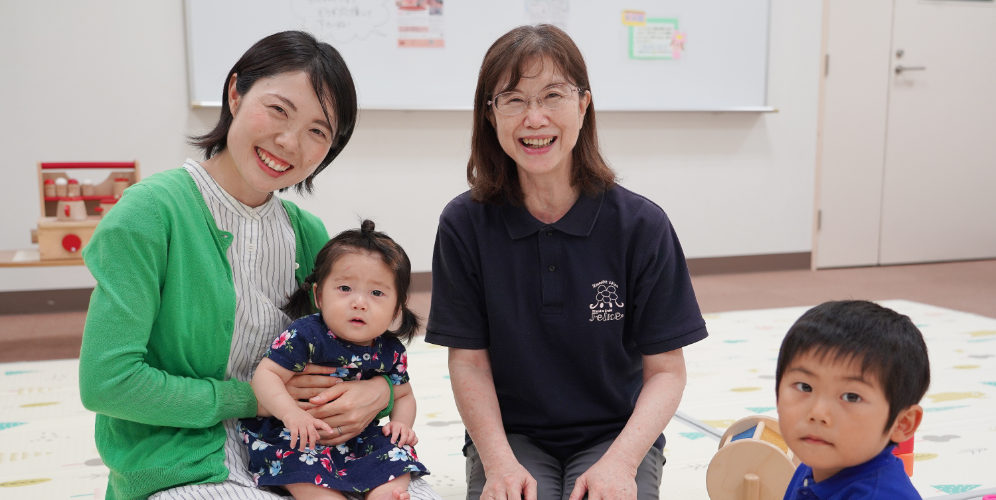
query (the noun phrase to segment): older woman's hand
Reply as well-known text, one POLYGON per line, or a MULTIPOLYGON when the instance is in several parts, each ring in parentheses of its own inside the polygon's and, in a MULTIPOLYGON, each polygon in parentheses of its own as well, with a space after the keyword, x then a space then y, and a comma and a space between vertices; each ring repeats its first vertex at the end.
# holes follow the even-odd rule
POLYGON ((486 482, 479 500, 537 500, 537 482, 521 464, 513 459, 490 470, 486 470, 486 482))
POLYGON ((634 411, 622 432, 602 457, 587 471, 577 479, 569 500, 581 500, 587 492, 588 500, 616 499, 636 500, 638 490, 635 479, 639 467, 653 441, 666 426, 677 409, 686 381, 686 371, 682 348, 671 351, 643 356, 644 384, 637 401, 634 411))
MULTIPOLYGON (((319 395, 324 391, 342 382, 340 378, 328 376, 337 369, 314 364, 308 364, 302 372, 295 373, 287 383, 286 388, 291 397, 296 401, 309 400, 319 395)), ((307 403, 299 403, 299 406, 306 410, 315 406, 307 403)))
POLYGON ((636 471, 617 461, 599 460, 575 481, 574 488, 568 500, 581 500, 587 495, 587 500, 636 500, 638 489, 635 481, 636 471))
POLYGON ((320 430, 320 445, 333 446, 343 443, 357 435, 369 425, 380 411, 388 406, 391 393, 386 380, 380 376, 367 380, 341 382, 309 399, 311 405, 306 410, 315 417, 324 421, 335 430, 331 435, 320 430))

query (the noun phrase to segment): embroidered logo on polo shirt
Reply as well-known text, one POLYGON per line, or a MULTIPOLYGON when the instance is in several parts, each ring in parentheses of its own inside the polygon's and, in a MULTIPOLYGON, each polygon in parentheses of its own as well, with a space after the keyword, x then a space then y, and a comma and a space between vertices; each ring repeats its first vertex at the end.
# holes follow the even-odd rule
POLYGON ((624 305, 619 299, 617 283, 607 280, 603 280, 591 285, 595 291, 595 303, 590 305, 591 313, 591 317, 589 321, 613 321, 623 319, 624 313, 615 309, 621 309, 624 305))

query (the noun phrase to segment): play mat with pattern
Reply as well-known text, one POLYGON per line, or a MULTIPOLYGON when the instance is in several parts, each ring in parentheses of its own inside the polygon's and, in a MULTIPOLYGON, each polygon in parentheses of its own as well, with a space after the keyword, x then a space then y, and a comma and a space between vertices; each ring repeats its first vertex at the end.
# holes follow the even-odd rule
MULTIPOLYGON (((996 363, 996 319, 896 299, 880 303, 911 317, 922 331, 928 344, 933 381, 922 403, 926 413, 914 440, 914 472, 911 481, 924 498, 969 499, 996 492, 996 363)), ((790 308, 729 312, 706 315, 710 338, 684 349, 689 379, 678 414, 665 431, 666 443, 661 499, 707 500, 706 473, 723 431, 741 417, 759 414, 776 418, 774 384, 775 363, 780 342, 789 326, 808 308, 790 308)), ((93 439, 94 415, 80 405, 78 386, 78 360, 0 363, 0 498, 103 500, 108 471, 99 458, 93 439)), ((418 337, 409 348, 409 370, 419 409, 415 429, 419 437, 418 455, 433 473, 424 479, 446 500, 465 498, 465 466, 461 451, 464 430, 454 402, 448 377, 446 349, 427 344, 418 337)))

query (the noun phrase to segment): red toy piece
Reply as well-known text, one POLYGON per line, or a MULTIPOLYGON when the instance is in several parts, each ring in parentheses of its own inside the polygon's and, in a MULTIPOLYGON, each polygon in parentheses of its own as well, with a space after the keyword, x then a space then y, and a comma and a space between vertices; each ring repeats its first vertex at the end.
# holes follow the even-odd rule
POLYGON ((893 454, 897 456, 902 454, 913 453, 914 449, 914 438, 910 437, 909 439, 903 442, 898 443, 897 447, 893 450, 893 454))
POLYGON ((912 477, 913 471, 914 453, 913 455, 914 447, 914 438, 910 437, 908 440, 898 443, 896 448, 893 449, 893 454, 902 460, 904 464, 904 468, 908 476, 912 477))

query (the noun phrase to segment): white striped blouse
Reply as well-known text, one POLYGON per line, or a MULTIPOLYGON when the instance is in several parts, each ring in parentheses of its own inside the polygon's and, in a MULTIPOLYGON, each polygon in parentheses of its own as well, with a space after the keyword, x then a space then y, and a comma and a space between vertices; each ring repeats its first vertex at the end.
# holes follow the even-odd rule
MULTIPOLYGON (((276 195, 259 207, 253 208, 241 203, 222 188, 198 162, 188 159, 184 165, 195 181, 219 229, 232 234, 232 243, 228 248, 226 254, 232 269, 236 300, 235 323, 226 378, 249 382, 256 367, 274 338, 290 324, 291 319, 279 309, 298 286, 294 275, 296 249, 295 236, 286 211, 276 195)), ((248 471, 248 455, 236 429, 236 418, 223 421, 227 436, 225 447, 225 465, 230 471, 229 481, 252 487, 255 483, 248 471)), ((274 498, 271 494, 260 498, 274 498)))

